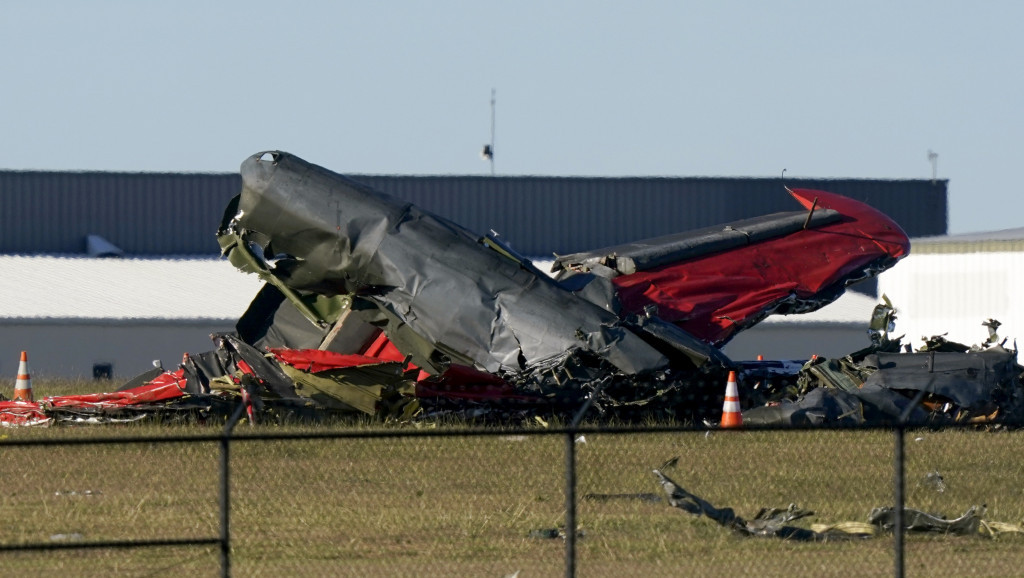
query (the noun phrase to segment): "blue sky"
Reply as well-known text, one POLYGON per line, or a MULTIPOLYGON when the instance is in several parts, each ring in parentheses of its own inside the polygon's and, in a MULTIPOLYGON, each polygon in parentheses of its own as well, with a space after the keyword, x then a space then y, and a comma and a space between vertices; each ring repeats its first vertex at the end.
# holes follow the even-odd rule
POLYGON ((1023 3, 1017 2, 715 2, 288 2, 55 2, 6 2, 1 23, 0 168, 156 171, 234 171, 247 155, 266 149, 287 150, 339 172, 415 174, 490 174, 478 151, 490 138, 490 89, 497 89, 495 160, 497 174, 724 176, 787 176, 875 178, 930 178, 929 149, 938 153, 938 177, 949 179, 951 233, 1024 227, 1020 166, 1024 133, 1023 3))

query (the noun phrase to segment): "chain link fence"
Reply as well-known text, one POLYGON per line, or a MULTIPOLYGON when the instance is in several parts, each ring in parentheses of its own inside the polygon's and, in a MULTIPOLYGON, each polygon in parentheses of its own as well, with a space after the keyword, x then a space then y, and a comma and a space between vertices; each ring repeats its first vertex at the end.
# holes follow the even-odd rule
MULTIPOLYGON (((1024 566, 1024 535, 1016 532, 1024 516, 1020 432, 942 429, 772 430, 710 431, 658 426, 577 429, 539 426, 504 430, 388 429, 352 424, 336 427, 240 426, 230 439, 206 429, 134 427, 8 432, 0 442, 3 523, 0 527, 0 561, 6 573, 22 575, 251 576, 679 576, 1017 575, 1024 566), (894 506, 901 494, 907 508, 952 520, 977 507, 965 524, 895 534, 867 523, 874 509, 894 506), (688 503, 703 503, 752 523, 764 507, 799 515, 782 525, 802 532, 757 536, 684 509, 688 503), (674 506, 654 470, 658 470, 681 490, 674 506), (576 533, 565 530, 575 518, 576 533)), ((923 521, 907 509, 903 526, 923 521)))

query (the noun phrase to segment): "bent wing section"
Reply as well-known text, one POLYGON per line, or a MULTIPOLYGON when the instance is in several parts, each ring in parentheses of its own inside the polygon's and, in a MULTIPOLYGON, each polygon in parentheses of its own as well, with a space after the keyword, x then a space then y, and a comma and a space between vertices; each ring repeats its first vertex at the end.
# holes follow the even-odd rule
POLYGON ((864 203, 825 191, 801 189, 789 191, 807 211, 777 214, 701 231, 559 258, 554 267, 589 271, 590 267, 604 267, 605 274, 611 275, 624 314, 638 314, 656 307, 657 315, 714 346, 723 346, 739 331, 751 326, 773 313, 789 314, 813 311, 837 299, 847 285, 873 276, 890 267, 910 251, 908 235, 892 219, 864 203))

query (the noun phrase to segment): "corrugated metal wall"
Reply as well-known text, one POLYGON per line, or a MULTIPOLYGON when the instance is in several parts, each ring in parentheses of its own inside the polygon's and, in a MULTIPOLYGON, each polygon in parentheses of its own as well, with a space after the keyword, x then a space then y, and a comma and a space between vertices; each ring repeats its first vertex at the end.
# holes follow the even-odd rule
MULTIPOLYGON (((429 177, 355 176, 359 180, 453 220, 481 234, 492 228, 509 240, 517 250, 528 255, 563 254, 633 241, 780 211, 800 210, 800 206, 783 190, 779 179, 725 178, 429 177)), ((866 202, 894 218, 912 236, 942 235, 947 231, 947 182, 919 180, 786 180, 786 186, 828 190, 866 202)))
POLYGON ((130 254, 143 255, 216 254, 218 250, 215 235, 224 207, 241 187, 238 174, 194 174, 0 171, 0 253, 84 253, 86 235, 95 234, 102 236, 130 254))
MULTIPOLYGON (((632 178, 438 176, 386 176, 350 175, 355 179, 407 200, 482 234, 493 228, 522 253, 535 256, 582 251, 780 211, 796 210, 800 208, 782 189, 780 179, 730 178, 632 178)), ((225 204, 241 188, 238 174, 190 174, 0 171, 0 253, 81 253, 86 234, 98 234, 133 255, 217 254, 215 235, 225 204)), ((786 180, 786 186, 824 189, 864 201, 892 216, 912 236, 942 235, 947 231, 947 180, 786 180)))

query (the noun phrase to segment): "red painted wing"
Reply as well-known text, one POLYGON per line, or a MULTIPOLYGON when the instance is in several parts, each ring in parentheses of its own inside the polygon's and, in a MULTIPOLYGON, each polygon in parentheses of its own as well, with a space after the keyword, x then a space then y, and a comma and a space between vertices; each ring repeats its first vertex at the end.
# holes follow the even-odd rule
POLYGON ((838 221, 815 228, 806 229, 750 245, 614 278, 624 313, 640 313, 648 304, 657 306, 657 315, 716 347, 723 345, 739 331, 756 323, 772 312, 794 313, 814 310, 836 299, 847 284, 875 274, 891 266, 910 251, 908 236, 892 219, 868 205, 833 193, 803 189, 789 191, 808 211, 813 207, 836 210, 843 216, 838 221))

